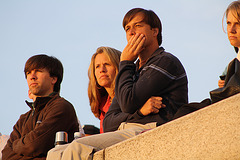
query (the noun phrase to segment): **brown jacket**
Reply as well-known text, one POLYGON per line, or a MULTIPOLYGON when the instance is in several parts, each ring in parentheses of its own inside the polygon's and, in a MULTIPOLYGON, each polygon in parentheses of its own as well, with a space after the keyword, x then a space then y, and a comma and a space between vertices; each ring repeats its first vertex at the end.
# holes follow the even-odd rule
POLYGON ((31 109, 31 110, 21 116, 15 125, 8 141, 5 147, 2 152, 2 159, 5 160, 28 160, 26 159, 42 160, 46 159, 47 153, 50 149, 54 147, 55 136, 56 132, 61 131, 65 131, 68 133, 69 141, 70 143, 74 137, 74 132, 79 131, 79 126, 76 114, 74 108, 71 103, 60 97, 58 92, 47 97, 37 97, 36 102, 32 103, 27 102, 31 109))

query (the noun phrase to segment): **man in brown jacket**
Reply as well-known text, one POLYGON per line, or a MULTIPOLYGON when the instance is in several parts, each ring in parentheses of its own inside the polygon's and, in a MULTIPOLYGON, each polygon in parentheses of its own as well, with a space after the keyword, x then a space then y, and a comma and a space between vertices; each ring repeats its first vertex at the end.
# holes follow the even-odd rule
POLYGON ((25 69, 24 70, 28 85, 32 98, 34 102, 30 103, 26 101, 27 105, 30 107, 30 111, 20 116, 20 117, 16 124, 14 125, 13 130, 7 143, 5 147, 2 152, 2 160, 14 160, 19 159, 23 160, 28 159, 42 160, 46 159, 47 151, 54 147, 55 136, 56 132, 60 131, 64 131, 68 133, 68 141, 71 142, 74 138, 74 132, 79 131, 79 126, 77 117, 74 108, 71 103, 70 103, 63 98, 59 96, 60 86, 63 76, 63 67, 61 62, 56 58, 42 54, 40 55, 36 55, 29 58, 25 65, 25 69))

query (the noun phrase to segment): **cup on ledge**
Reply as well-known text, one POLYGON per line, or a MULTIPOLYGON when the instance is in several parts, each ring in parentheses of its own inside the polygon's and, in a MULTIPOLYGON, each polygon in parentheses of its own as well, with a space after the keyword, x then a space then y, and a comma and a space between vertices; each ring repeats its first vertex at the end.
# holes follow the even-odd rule
POLYGON ((58 131, 56 134, 55 141, 55 146, 62 145, 63 144, 67 144, 68 142, 68 136, 67 132, 62 131, 58 131))
POLYGON ((81 133, 79 132, 75 132, 74 135, 74 139, 82 138, 81 137, 81 133))

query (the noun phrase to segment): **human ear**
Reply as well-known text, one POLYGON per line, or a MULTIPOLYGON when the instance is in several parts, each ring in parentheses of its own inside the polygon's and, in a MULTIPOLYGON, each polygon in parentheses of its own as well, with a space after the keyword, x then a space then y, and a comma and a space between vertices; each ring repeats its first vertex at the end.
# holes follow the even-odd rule
POLYGON ((153 32, 153 35, 156 36, 158 35, 159 31, 159 29, 157 28, 152 28, 153 32))
POLYGON ((55 85, 55 83, 56 83, 58 78, 56 77, 52 77, 52 84, 55 85))

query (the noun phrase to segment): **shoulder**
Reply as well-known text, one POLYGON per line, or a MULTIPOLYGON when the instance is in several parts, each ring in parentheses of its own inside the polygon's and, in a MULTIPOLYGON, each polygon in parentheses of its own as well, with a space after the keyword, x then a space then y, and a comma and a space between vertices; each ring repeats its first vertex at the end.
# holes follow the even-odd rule
POLYGON ((59 96, 60 97, 55 97, 55 98, 50 100, 43 109, 40 114, 41 115, 45 117, 47 116, 50 117, 58 117, 62 119, 68 117, 69 121, 71 119, 75 119, 76 116, 76 112, 72 104, 65 99, 59 96))
POLYGON ((148 62, 149 66, 151 64, 162 66, 174 65, 178 65, 180 64, 181 66, 181 63, 179 59, 174 55, 169 52, 166 52, 164 49, 160 48, 150 57, 150 58, 148 62))
POLYGON ((185 70, 182 64, 178 58, 174 55, 170 53, 165 51, 163 48, 159 48, 152 56, 148 63, 147 64, 145 70, 149 68, 152 68, 158 71, 166 73, 170 75, 177 76, 184 74, 185 74, 185 70))
POLYGON ((174 55, 172 53, 168 52, 163 49, 159 48, 160 49, 156 52, 155 57, 155 59, 161 61, 162 63, 166 63, 173 62, 181 63, 179 59, 174 55))
POLYGON ((19 118, 14 125, 14 130, 16 129, 19 130, 17 129, 21 130, 22 127, 25 126, 26 121, 27 121, 30 116, 32 112, 31 110, 25 113, 20 115, 19 118))
POLYGON ((28 116, 29 118, 29 114, 31 114, 32 110, 29 110, 28 112, 21 114, 18 120, 18 121, 22 121, 26 119, 28 116))
POLYGON ((58 109, 58 110, 62 109, 60 110, 69 110, 73 109, 73 105, 67 100, 65 98, 61 97, 58 95, 56 96, 55 96, 48 102, 46 106, 49 108, 53 108, 53 107, 58 109))

